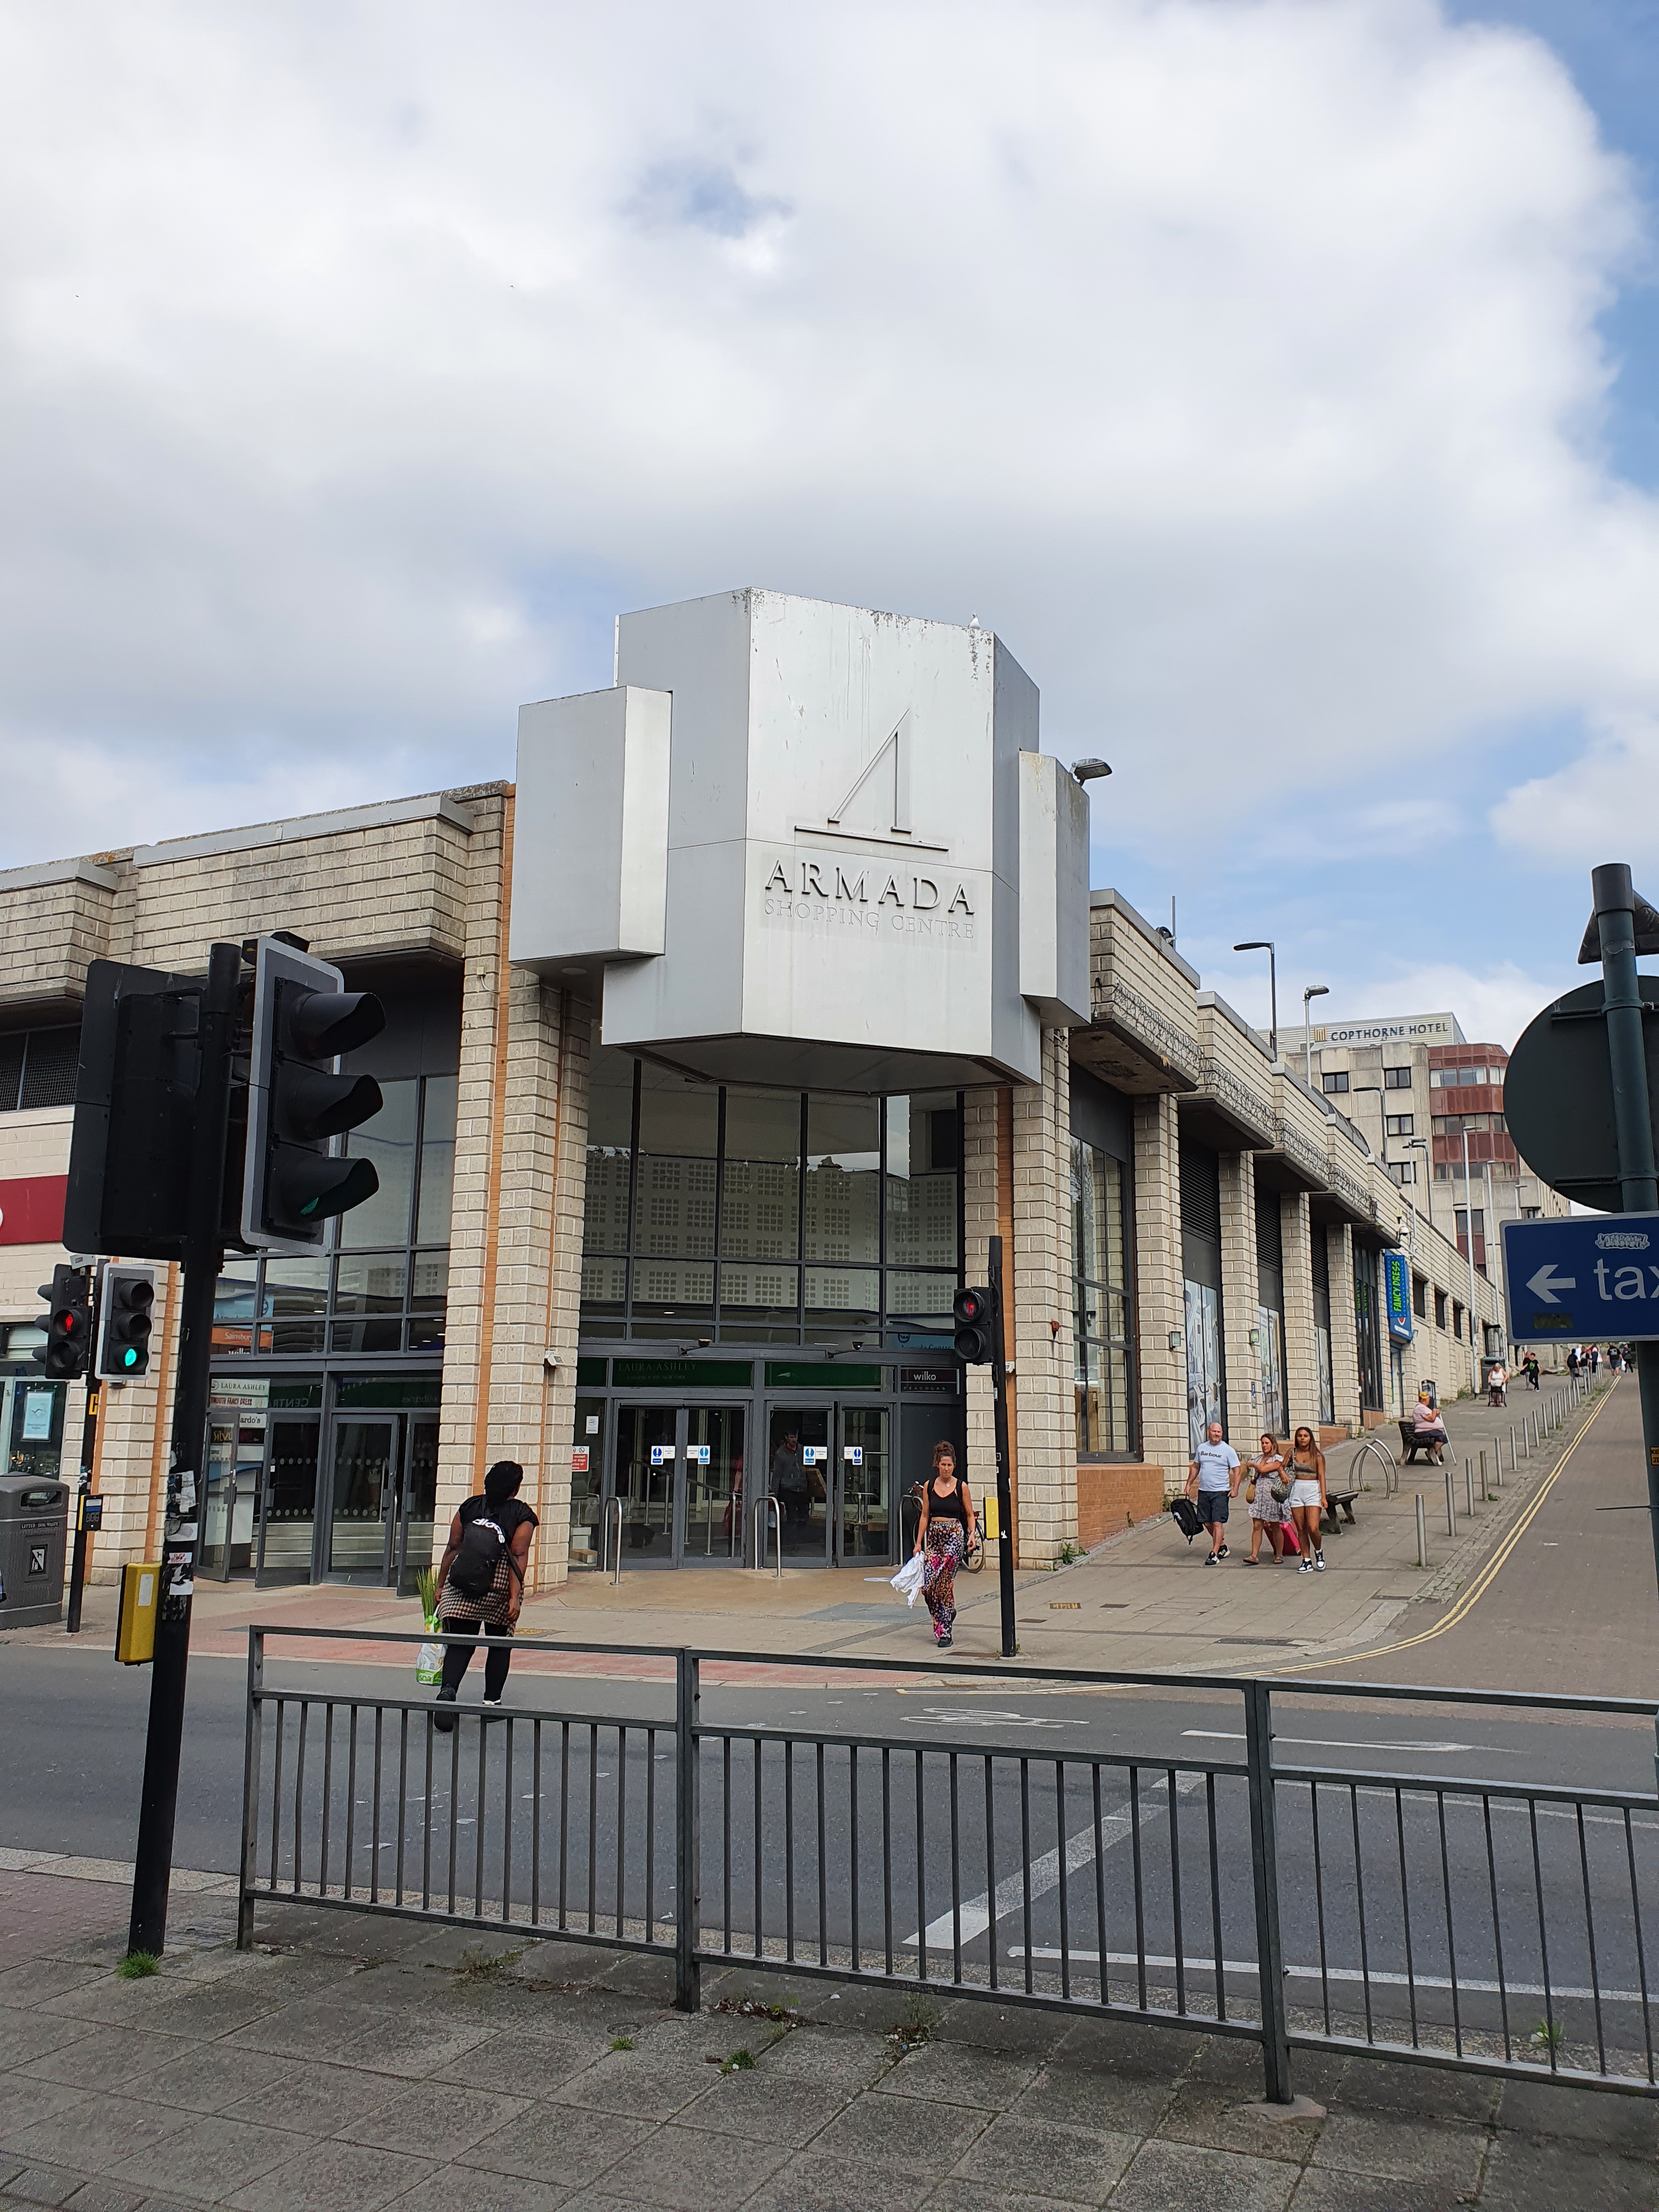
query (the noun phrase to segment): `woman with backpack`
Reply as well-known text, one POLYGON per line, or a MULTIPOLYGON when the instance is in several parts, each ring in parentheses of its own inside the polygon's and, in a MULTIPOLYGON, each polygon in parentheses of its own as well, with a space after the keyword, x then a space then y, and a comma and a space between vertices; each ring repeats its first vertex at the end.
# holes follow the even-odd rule
MULTIPOLYGON (((525 1565, 538 1516, 516 1497, 524 1476, 520 1464, 504 1460, 490 1466, 481 1492, 466 1499, 454 1516, 439 1570, 439 1610, 445 1634, 477 1636, 480 1627, 494 1640, 485 1656, 484 1706, 500 1706, 510 1662, 510 1640, 522 1605, 525 1565)), ((446 1645, 437 1705, 453 1705, 473 1654, 471 1643, 446 1645)), ((436 1711, 433 1723, 442 1733, 454 1729, 455 1715, 436 1711)))

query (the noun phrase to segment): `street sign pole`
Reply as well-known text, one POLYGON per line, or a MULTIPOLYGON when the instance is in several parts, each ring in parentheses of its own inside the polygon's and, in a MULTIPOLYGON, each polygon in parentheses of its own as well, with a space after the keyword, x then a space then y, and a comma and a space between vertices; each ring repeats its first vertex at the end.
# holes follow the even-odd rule
POLYGON ((1000 1603, 1002 1657, 1013 1658, 1018 1651, 1015 1606, 1013 1526, 1006 1390, 1006 1354, 1005 1314, 1003 1304, 1003 1252, 1001 1237, 994 1235, 988 1239, 988 1280, 995 1296, 995 1330, 993 1379, 994 1393, 994 1436, 998 1503, 1000 1603))
MULTIPOLYGON (((1612 1081, 1621 1205, 1625 1212, 1659 1210, 1659 1172, 1656 1169, 1644 1030, 1643 1003, 1637 963, 1636 896, 1628 864, 1607 864, 1592 870, 1593 900, 1601 957, 1605 1017, 1612 1081)), ((1636 1347, 1652 1540, 1659 1575, 1659 1343, 1644 1340, 1636 1347)))

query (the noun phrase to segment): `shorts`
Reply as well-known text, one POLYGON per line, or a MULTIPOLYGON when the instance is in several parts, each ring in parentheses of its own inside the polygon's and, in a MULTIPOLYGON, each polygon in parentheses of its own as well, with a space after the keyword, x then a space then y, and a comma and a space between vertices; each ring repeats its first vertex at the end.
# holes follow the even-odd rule
POLYGON ((1320 1486, 1316 1479, 1297 1479, 1292 1485, 1289 1503, 1292 1507, 1317 1508, 1321 1504, 1320 1486))
POLYGON ((1200 1489, 1197 1494, 1197 1508, 1201 1520, 1207 1524, 1225 1523, 1228 1520, 1231 1493, 1224 1490, 1200 1489))

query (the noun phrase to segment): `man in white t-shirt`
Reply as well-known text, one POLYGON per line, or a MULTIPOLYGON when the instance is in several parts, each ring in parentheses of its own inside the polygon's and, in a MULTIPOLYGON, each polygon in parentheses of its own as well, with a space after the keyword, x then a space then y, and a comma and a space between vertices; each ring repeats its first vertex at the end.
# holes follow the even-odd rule
POLYGON ((1212 1548, 1205 1565, 1218 1565, 1230 1555, 1224 1535, 1231 1500, 1237 1492, 1240 1469, 1239 1457, 1224 1438, 1221 1424, 1212 1421, 1189 1465, 1188 1496, 1196 1495, 1198 1509, 1210 1536, 1212 1548))

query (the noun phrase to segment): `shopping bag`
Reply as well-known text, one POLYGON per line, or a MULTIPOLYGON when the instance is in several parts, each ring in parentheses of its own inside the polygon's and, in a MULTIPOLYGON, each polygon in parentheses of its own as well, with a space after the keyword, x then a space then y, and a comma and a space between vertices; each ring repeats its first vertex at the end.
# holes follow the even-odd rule
MULTIPOLYGON (((434 1685, 441 1680, 444 1647, 439 1643, 424 1643, 417 1649, 416 1682, 422 1685, 434 1685)), ((428 1636, 434 1636, 441 1632, 441 1624, 437 1616, 427 1616, 422 1624, 428 1636)))
POLYGON ((915 1554, 907 1560, 896 1575, 890 1578, 890 1586, 905 1597, 908 1605, 913 1607, 922 1589, 926 1573, 925 1562, 921 1555, 915 1554))

